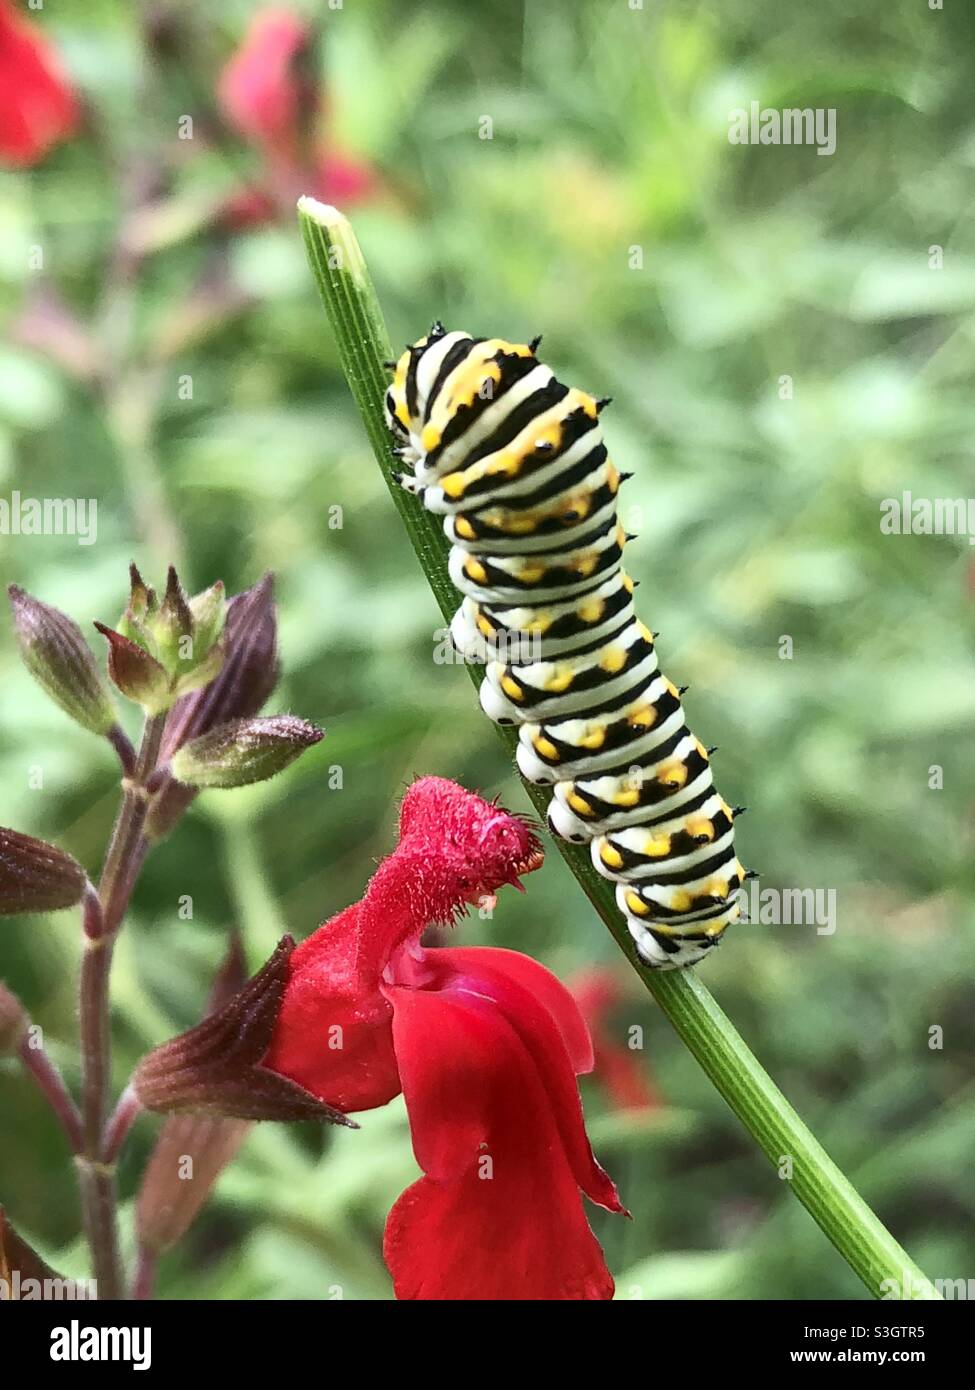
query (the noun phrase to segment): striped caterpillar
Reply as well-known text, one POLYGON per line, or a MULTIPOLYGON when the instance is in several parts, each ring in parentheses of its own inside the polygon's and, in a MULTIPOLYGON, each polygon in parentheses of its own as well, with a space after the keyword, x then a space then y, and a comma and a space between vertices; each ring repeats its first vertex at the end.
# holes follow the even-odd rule
POLYGON ((734 812, 714 789, 708 751, 686 727, 679 691, 659 670, 653 635, 634 613, 632 581, 621 565, 626 536, 616 514, 621 476, 608 457, 597 416, 605 402, 561 384, 536 355, 539 339, 527 345, 446 331, 439 322, 393 364, 394 380, 385 397, 386 417, 406 471, 396 477, 430 511, 444 516, 451 579, 464 596, 450 627, 453 643, 467 657, 487 662, 479 702, 493 721, 519 725, 518 767, 527 780, 554 786, 547 819, 555 835, 573 842, 590 842, 595 870, 617 884, 616 898, 641 957, 653 969, 675 969, 700 961, 741 913, 737 895, 745 875, 734 849, 734 812))

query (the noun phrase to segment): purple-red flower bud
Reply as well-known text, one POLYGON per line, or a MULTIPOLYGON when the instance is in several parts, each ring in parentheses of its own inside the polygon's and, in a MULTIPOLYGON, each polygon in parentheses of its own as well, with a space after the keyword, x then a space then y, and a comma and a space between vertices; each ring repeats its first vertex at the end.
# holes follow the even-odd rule
POLYGON ((67 615, 35 598, 13 583, 8 589, 17 640, 25 666, 50 697, 78 724, 98 734, 106 734, 116 724, 116 713, 98 670, 94 656, 79 627, 67 615))
POLYGON ((290 937, 284 937, 264 967, 226 1004, 195 1027, 157 1047, 140 1062, 133 1077, 133 1087, 145 1109, 166 1113, 202 1112, 248 1120, 313 1119, 353 1126, 353 1122, 293 1081, 265 1069, 262 1064, 272 1038, 289 971, 289 960, 295 944, 290 937))
POLYGON ((88 881, 86 873, 73 857, 57 847, 11 829, 0 827, 0 915, 14 915, 19 913, 55 911, 76 905, 83 897, 88 881))

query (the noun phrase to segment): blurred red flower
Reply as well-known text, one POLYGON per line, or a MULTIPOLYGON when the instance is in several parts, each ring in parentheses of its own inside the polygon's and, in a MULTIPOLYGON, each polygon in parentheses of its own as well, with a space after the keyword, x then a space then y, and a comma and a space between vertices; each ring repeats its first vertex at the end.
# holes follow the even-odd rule
POLYGON ((274 1034, 264 1065, 343 1111, 374 1109, 403 1090, 421 1177, 396 1201, 387 1221, 384 1251, 399 1299, 609 1299, 614 1284, 585 1216, 580 1191, 610 1211, 623 1211, 613 1183, 594 1159, 586 1134, 575 1076, 592 1069, 592 1047, 582 1016, 568 991, 542 965, 516 952, 486 948, 423 948, 420 937, 429 923, 452 923, 469 902, 480 902, 542 861, 536 838, 522 820, 441 778, 424 778, 412 785, 402 804, 398 848, 379 867, 363 899, 325 924, 294 951, 274 1034))
POLYGON ((258 11, 241 45, 224 69, 217 86, 220 106, 227 123, 261 152, 264 168, 262 183, 233 194, 223 209, 224 220, 237 227, 257 224, 271 219, 283 204, 291 205, 300 194, 309 193, 323 201, 349 204, 373 193, 377 181, 370 166, 322 145, 319 129, 323 103, 313 63, 314 43, 310 24, 285 8, 258 11))
POLYGON ((9 0, 0 0, 0 160, 10 166, 25 167, 37 164, 52 146, 72 133, 78 122, 78 103, 71 87, 64 75, 55 52, 40 30, 21 16, 9 0))
POLYGON ((616 972, 610 968, 597 966, 579 973, 569 981, 569 988, 590 1030, 594 1051, 593 1079, 604 1088, 612 1105, 621 1110, 651 1110, 659 1108, 663 1102, 640 1056, 624 1046, 611 1026, 610 1016, 629 996, 616 972))

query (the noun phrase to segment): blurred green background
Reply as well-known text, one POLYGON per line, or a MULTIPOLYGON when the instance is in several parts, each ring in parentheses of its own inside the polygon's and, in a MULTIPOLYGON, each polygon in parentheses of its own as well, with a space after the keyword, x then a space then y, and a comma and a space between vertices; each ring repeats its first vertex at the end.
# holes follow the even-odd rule
MULTIPOLYGON (((365 175, 349 208, 398 345, 431 321, 524 340, 538 332, 561 379, 615 398, 605 423, 615 462, 631 471, 628 562, 670 677, 691 684, 688 712, 717 755, 723 791, 751 808, 740 841, 763 886, 836 889, 838 928, 738 926, 702 974, 745 1038, 864 1196, 931 1277, 975 1278, 975 1024, 973 1020, 973 555, 966 537, 882 536, 879 504, 886 496, 967 497, 973 488, 975 295, 973 14, 959 7, 824 4, 791 12, 769 1, 646 4, 357 0, 339 9, 304 6, 322 39, 312 71, 327 100, 319 140, 365 175), (728 112, 755 99, 769 107, 836 107, 837 151, 729 144, 728 112)), ((398 795, 416 772, 446 774, 524 810, 525 798, 463 672, 431 661, 437 613, 359 426, 289 211, 238 231, 213 214, 243 183, 261 178, 262 156, 218 116, 216 81, 258 7, 229 0, 206 6, 93 0, 81 10, 47 5, 39 20, 87 102, 85 127, 31 171, 5 175, 0 210, 0 294, 9 332, 0 357, 0 494, 98 498, 98 542, 0 535, 0 574, 89 624, 122 611, 129 559, 158 581, 173 558, 191 591, 222 577, 232 593, 276 570, 284 680, 269 705, 323 722, 328 736, 284 777, 250 791, 206 793, 146 866, 117 958, 113 992, 117 1088, 141 1052, 196 1019, 234 922, 255 968, 285 929, 300 937, 355 897, 392 839, 398 795), (24 269, 40 244, 44 273, 24 269)), ((861 1298, 867 1296, 623 969, 617 950, 554 850, 522 899, 503 894, 493 923, 469 923, 463 937, 528 950, 565 977, 595 963, 619 974, 623 996, 609 1026, 622 1047, 633 1023, 646 1030, 642 1063, 661 1100, 643 1111, 619 1109, 596 1079, 582 1083, 593 1141, 635 1220, 591 1215, 623 1297, 861 1298)), ((399 1100, 351 1133, 267 1125, 255 1129, 184 1242, 160 1262, 159 1294, 195 1298, 389 1298, 379 1247, 386 1211, 416 1171, 399 1100)), ((96 873, 116 805, 113 758, 41 697, 15 657, 8 618, 0 626, 0 822, 59 841, 96 873)), ((0 1196, 17 1226, 71 1273, 83 1273, 73 1175, 59 1133, 13 1063, 0 1066, 0 1196)), ((43 1027, 52 1053, 74 1082, 78 923, 66 914, 3 923, 1 971, 43 1027)), ((120 1177, 130 1200, 159 1122, 139 1120, 120 1177)))

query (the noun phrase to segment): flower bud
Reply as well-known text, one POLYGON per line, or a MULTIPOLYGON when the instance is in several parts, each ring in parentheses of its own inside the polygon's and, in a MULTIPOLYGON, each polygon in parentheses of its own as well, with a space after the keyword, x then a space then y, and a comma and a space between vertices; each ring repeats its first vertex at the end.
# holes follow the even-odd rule
POLYGON ((158 612, 151 621, 149 628, 155 639, 158 659, 170 676, 176 676, 192 669, 198 662, 193 649, 194 625, 192 613, 174 567, 169 566, 166 591, 158 612))
MULTIPOLYGON (((278 677, 276 614, 273 599, 273 576, 267 573, 256 585, 229 600, 226 607, 226 623, 222 641, 226 654, 220 673, 207 686, 179 699, 167 715, 159 761, 166 763, 184 743, 227 721, 257 715, 273 689, 278 677)), ((151 838, 158 839, 167 834, 197 794, 197 790, 169 778, 151 804, 147 826, 151 838)))
POLYGON ((0 915, 14 915, 19 913, 55 911, 76 905, 84 895, 88 882, 86 872, 70 855, 53 845, 7 828, 0 828, 0 915))
POLYGON ((108 669, 111 680, 123 695, 141 705, 151 715, 163 712, 171 705, 173 699, 169 678, 163 667, 142 645, 97 621, 93 624, 109 643, 108 669))
POLYGON ((180 748, 171 759, 171 771, 178 781, 197 788, 233 788, 268 779, 283 770, 306 749, 320 741, 324 732, 308 722, 290 714, 269 717, 238 720, 211 730, 180 748))
POLYGON ((175 1114, 167 1117, 145 1169, 136 1206, 136 1227, 140 1244, 155 1252, 167 1251, 184 1236, 208 1198, 220 1174, 234 1158, 251 1129, 251 1121, 211 1114, 175 1114))
POLYGON ((9 585, 8 593, 12 607, 17 640, 25 666, 53 700, 76 722, 95 733, 104 734, 116 724, 116 713, 97 669, 95 659, 78 626, 59 610, 41 602, 15 585, 9 585))
POLYGON ((201 658, 208 653, 221 636, 225 626, 227 607, 223 582, 218 580, 214 585, 191 598, 188 603, 194 624, 194 646, 197 657, 201 658))
MULTIPOLYGON (((207 1199, 220 1173, 231 1162, 250 1130, 252 1122, 213 1114, 173 1114, 166 1117, 143 1175, 136 1206, 136 1226, 140 1244, 157 1253, 169 1249, 186 1233, 207 1199)), ((208 1017, 229 1002, 246 982, 246 969, 239 935, 235 934, 212 986, 205 1013, 208 1017)))
POLYGON ((355 1127, 354 1122, 322 1102, 300 1085, 261 1066, 269 1049, 289 972, 289 960, 295 945, 291 937, 284 937, 264 967, 227 1003, 195 1027, 152 1050, 137 1066, 131 1083, 144 1108, 163 1113, 205 1113, 249 1120, 315 1119, 355 1127))
POLYGON ((23 1006, 13 993, 0 981, 0 1057, 14 1055, 19 1051, 29 1026, 29 1018, 23 1006))
POLYGON ((169 567, 166 591, 161 604, 134 564, 130 566, 130 599, 115 631, 96 624, 110 642, 110 674, 123 693, 154 715, 169 710, 180 698, 210 683, 221 672, 226 652, 221 637, 225 625, 226 604, 221 580, 188 601, 174 567, 169 567))

